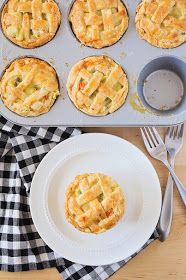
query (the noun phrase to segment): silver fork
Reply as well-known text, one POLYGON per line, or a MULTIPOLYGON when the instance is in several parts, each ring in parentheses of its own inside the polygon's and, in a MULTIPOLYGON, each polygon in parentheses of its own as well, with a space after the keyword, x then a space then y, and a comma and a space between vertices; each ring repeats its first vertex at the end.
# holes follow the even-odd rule
POLYGON ((166 147, 160 136, 156 130, 155 128, 142 128, 141 131, 142 137, 147 150, 151 156, 161 161, 168 169, 176 185, 185 206, 186 208, 186 189, 179 179, 175 173, 173 169, 168 162, 167 153, 166 147))
MULTIPOLYGON (((159 238, 162 242, 166 240, 170 232, 172 222, 173 204, 173 181, 171 176, 169 172, 167 183, 165 190, 162 207, 161 213, 158 226, 158 230, 160 235, 160 238, 159 238)), ((177 126, 168 128, 165 137, 165 145, 169 155, 169 161, 172 168, 174 168, 175 159, 177 154, 180 150, 183 144, 184 134, 184 124, 182 124, 177 126)))

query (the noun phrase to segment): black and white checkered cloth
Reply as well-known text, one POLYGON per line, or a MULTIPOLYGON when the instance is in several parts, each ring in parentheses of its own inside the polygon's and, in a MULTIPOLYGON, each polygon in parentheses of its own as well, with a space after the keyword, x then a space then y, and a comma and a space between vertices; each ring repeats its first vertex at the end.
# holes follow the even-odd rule
MULTIPOLYGON (((12 272, 17 271, 36 270, 53 267, 56 267, 63 279, 68 280, 104 280, 110 276, 122 266, 135 256, 138 252, 129 258, 118 263, 107 266, 91 267, 73 263, 56 255, 43 241, 37 232, 31 217, 29 203, 29 192, 32 179, 37 166, 47 153, 60 142, 70 137, 80 134, 81 130, 63 127, 59 128, 27 128, 12 124, 4 118, 0 116, 0 269, 4 271, 8 271, 12 272)), ((145 247, 158 237, 156 231, 142 249, 145 247)))

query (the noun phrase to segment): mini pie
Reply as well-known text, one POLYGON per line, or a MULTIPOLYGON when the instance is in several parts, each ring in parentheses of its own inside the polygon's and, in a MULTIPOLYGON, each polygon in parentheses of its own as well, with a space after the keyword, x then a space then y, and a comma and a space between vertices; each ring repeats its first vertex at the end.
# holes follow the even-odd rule
POLYGON ((3 75, 0 82, 0 95, 5 105, 12 111, 22 116, 37 116, 44 113, 48 112, 59 94, 59 90, 58 79, 55 70, 47 63, 39 59, 27 57, 15 60, 11 64, 6 70, 3 75))
POLYGON ((110 177, 106 175, 98 173, 91 174, 84 174, 76 176, 74 180, 69 186, 66 193, 65 204, 65 211, 66 217, 71 224, 75 227, 81 231, 89 233, 101 233, 111 228, 120 220, 124 213, 124 198, 123 193, 121 189, 115 181, 110 177))
POLYGON ((143 0, 137 7, 136 11, 137 11, 135 22, 136 22, 136 28, 138 32, 140 37, 156 47, 165 48, 173 48, 178 46, 185 42, 186 42, 186 0, 143 0))
POLYGON ((127 11, 123 3, 119 0, 75 0, 75 1, 70 12, 69 19, 72 29, 76 36, 79 41, 85 45, 96 48, 100 48, 112 45, 120 39, 127 29, 129 21, 127 11))
POLYGON ((122 68, 115 62, 111 58, 104 56, 94 56, 83 59, 79 62, 73 66, 68 77, 67 84, 67 89, 70 97, 72 101, 78 109, 85 113, 89 115, 98 116, 102 116, 106 115, 115 111, 122 106, 125 101, 128 91, 128 81, 126 76, 122 68))
POLYGON ((55 35, 57 31, 60 24, 61 19, 61 15, 58 7, 54 0, 8 0, 4 7, 2 11, 1 18, 2 29, 5 36, 14 43, 24 48, 34 48, 42 45, 50 41, 55 35))

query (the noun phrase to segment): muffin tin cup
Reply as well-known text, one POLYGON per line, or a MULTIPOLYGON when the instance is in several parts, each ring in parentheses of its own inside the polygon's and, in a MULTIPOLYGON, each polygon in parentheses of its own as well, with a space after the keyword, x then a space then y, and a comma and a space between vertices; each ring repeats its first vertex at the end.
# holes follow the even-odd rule
POLYGON ((27 126, 76 126, 80 127, 85 126, 142 126, 152 125, 161 126, 173 125, 186 121, 186 112, 185 101, 181 104, 180 108, 175 114, 174 110, 164 115, 160 112, 155 112, 144 103, 139 93, 143 108, 139 110, 135 108, 138 106, 132 106, 134 99, 137 95, 137 82, 141 71, 148 62, 160 56, 175 56, 186 62, 185 48, 185 44, 173 49, 161 49, 152 46, 145 41, 140 39, 135 29, 135 10, 140 1, 123 0, 129 15, 129 26, 125 34, 118 42, 111 46, 103 49, 95 49, 90 47, 82 46, 77 40, 70 29, 68 17, 72 1, 67 0, 57 2, 62 14, 62 22, 56 35, 49 43, 40 47, 33 49, 24 49, 15 45, 8 41, 0 30, 0 72, 2 72, 10 62, 17 58, 25 56, 27 57, 31 56, 36 57, 45 61, 52 65, 58 74, 61 93, 48 113, 35 117, 22 117, 8 110, 0 99, 0 111, 3 116, 15 123, 27 126), (96 55, 104 55, 108 56, 121 65, 126 73, 129 80, 129 92, 126 101, 122 107, 113 113, 102 117, 96 117, 85 114, 78 110, 71 102, 66 89, 66 83, 71 67, 80 60, 90 56, 96 55))
MULTIPOLYGON (((103 50, 115 45, 116 44, 121 40, 127 31, 128 30, 128 26, 127 28, 120 38, 115 43, 111 45, 106 46, 99 48, 92 47, 85 44, 80 41, 76 36, 76 35, 73 30, 71 22, 69 20, 69 16, 73 6, 76 1, 77 0, 72 0, 68 10, 68 23, 69 29, 72 34, 79 44, 80 44, 88 48, 94 49, 96 50, 101 49, 103 50)), ((120 0, 123 5, 125 6, 127 13, 129 21, 130 21, 130 18, 128 10, 126 5, 123 0, 120 0)))
MULTIPOLYGON (((9 39, 5 34, 3 30, 1 19, 2 12, 4 8, 4 7, 8 2, 10 0, 5 0, 7 1, 4 1, 0 9, 0 29, 6 39, 14 46, 24 49, 28 50, 32 49, 36 49, 41 47, 47 44, 54 39, 57 34, 61 24, 62 24, 62 13, 60 9, 60 7, 59 9, 61 18, 60 23, 58 27, 54 36, 47 42, 39 46, 34 47, 30 48, 25 47, 18 45, 9 39)), ((57 2, 55 1, 58 6, 59 8, 59 6, 57 2)))
MULTIPOLYGON (((44 62, 51 67, 52 67, 52 68, 55 72, 58 85, 59 90, 60 92, 60 84, 58 74, 55 68, 48 62, 43 59, 40 58, 32 55, 28 56, 20 56, 14 59, 6 65, 5 69, 0 73, 0 80, 1 80, 6 71, 11 65, 11 64, 17 60, 26 58, 30 58, 37 59, 44 62)), ((18 114, 13 112, 10 109, 10 112, 18 116, 19 116, 18 114)), ((55 103, 51 106, 54 106, 56 102, 56 101, 59 96, 58 96, 54 102, 55 103)), ((2 105, 5 106, 3 101, 0 101, 4 104, 2 105)), ((11 119, 7 118, 8 120, 12 121, 11 119)), ((38 117, 42 115, 42 114, 38 116, 38 117)), ((31 117, 27 117, 25 118, 29 118, 31 117)))
MULTIPOLYGON (((160 56, 147 63, 140 73, 138 80, 137 87, 138 93, 141 100, 143 104, 148 110, 161 115, 165 117, 165 116, 173 114, 178 115, 183 112, 186 108, 186 63, 182 60, 179 58, 175 56, 160 56), (181 99, 175 107, 165 110, 159 110, 152 107, 149 103, 144 93, 144 85, 147 81, 149 76, 153 73, 160 70, 167 70, 176 74, 182 84, 183 88, 183 94, 181 99)), ((150 93, 150 97, 153 98, 153 93, 154 92, 150 93)), ((164 101, 162 101, 160 96, 159 104, 164 101)), ((153 105, 153 100, 151 102, 153 105)))
MULTIPOLYGON (((69 96, 71 102, 73 106, 75 106, 77 110, 85 115, 96 118, 100 118, 100 116, 96 116, 95 114, 95 116, 89 115, 86 113, 77 108, 69 96)), ((87 58, 93 57, 97 57, 100 55, 91 55, 93 56, 88 56, 83 58, 79 61, 78 62, 82 61, 87 58)), ((128 81, 128 77, 126 72, 124 68, 122 67, 121 67, 123 71, 127 78, 128 81)), ((120 64, 113 59, 112 59, 116 64, 120 66, 120 64)), ((120 109, 122 106, 125 106, 123 105, 117 109, 113 113, 120 109)), ((128 93, 124 102, 124 105, 127 99, 128 93)), ((103 56, 106 57, 111 58, 105 55, 103 56)), ((70 75, 70 72, 69 73, 70 75)))

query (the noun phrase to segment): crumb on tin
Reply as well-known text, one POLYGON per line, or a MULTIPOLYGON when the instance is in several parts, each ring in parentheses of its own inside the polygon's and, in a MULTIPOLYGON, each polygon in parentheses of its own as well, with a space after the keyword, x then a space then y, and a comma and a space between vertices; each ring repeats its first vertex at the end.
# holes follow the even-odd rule
POLYGON ((122 58, 122 59, 127 57, 127 53, 126 53, 123 51, 122 53, 121 51, 120 58, 122 58))
POLYGON ((133 93, 130 99, 130 104, 132 108, 136 111, 140 113, 144 113, 148 111, 147 110, 143 105, 137 93, 133 93))
POLYGON ((55 59, 54 58, 50 58, 49 61, 51 65, 55 65, 55 59))

